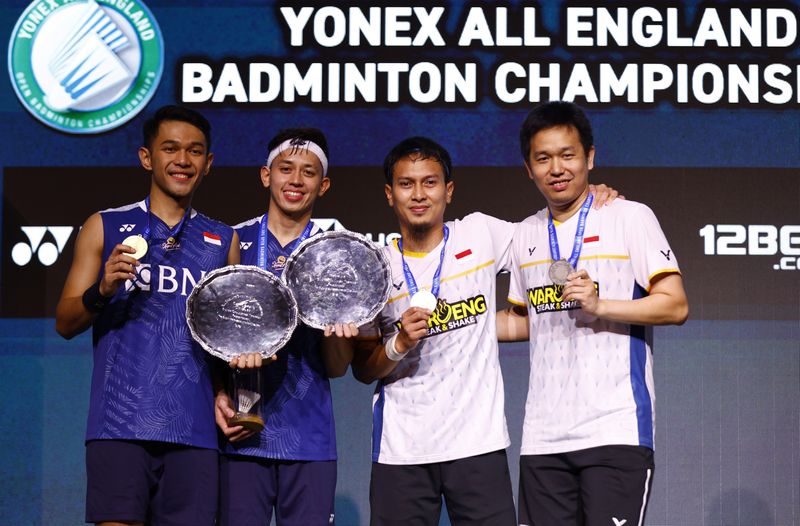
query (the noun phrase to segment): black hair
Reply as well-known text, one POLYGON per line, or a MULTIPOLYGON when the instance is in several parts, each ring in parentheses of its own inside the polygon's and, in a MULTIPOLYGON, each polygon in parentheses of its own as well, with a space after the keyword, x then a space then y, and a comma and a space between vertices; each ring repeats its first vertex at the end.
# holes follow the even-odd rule
POLYGON ((268 153, 285 141, 288 140, 297 140, 297 148, 303 148, 308 141, 313 142, 321 148, 326 157, 330 158, 327 141, 323 133, 319 128, 290 128, 281 130, 269 141, 267 149, 268 153))
POLYGON ((393 179, 393 171, 396 163, 405 158, 416 154, 420 160, 430 159, 436 161, 442 166, 446 183, 452 181, 452 165, 450 156, 447 150, 439 144, 427 137, 415 136, 406 139, 397 144, 387 155, 383 164, 383 168, 386 184, 392 185, 393 179))
POLYGON ((198 112, 185 107, 173 105, 168 105, 160 108, 143 124, 143 144, 146 148, 150 148, 158 133, 160 124, 165 121, 178 121, 185 122, 192 125, 201 130, 205 138, 207 152, 211 151, 211 124, 205 117, 198 112))
POLYGON ((527 116, 521 127, 519 136, 521 153, 525 163, 529 161, 531 145, 531 140, 536 133, 543 130, 559 126, 570 126, 575 128, 579 135, 580 141, 584 149, 584 154, 588 155, 593 145, 593 134, 590 122, 581 108, 570 102, 552 101, 535 106, 527 116))

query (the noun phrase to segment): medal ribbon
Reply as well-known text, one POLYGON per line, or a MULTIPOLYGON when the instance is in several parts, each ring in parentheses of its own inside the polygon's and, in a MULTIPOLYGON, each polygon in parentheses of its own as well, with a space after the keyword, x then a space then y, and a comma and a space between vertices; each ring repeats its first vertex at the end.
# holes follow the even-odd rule
MULTIPOLYGON (((441 250, 439 264, 434 274, 432 284, 431 292, 437 299, 440 288, 440 278, 444 257, 446 245, 449 235, 449 230, 447 225, 443 225, 443 232, 444 235, 443 246, 441 250)), ((401 257, 405 279, 407 284, 407 288, 411 297, 419 291, 418 287, 414 277, 403 255, 402 238, 398 239, 398 247, 401 253, 401 257)))
MULTIPOLYGON (((576 232, 572 252, 568 261, 574 270, 577 268, 577 264, 583 244, 583 236, 585 229, 587 216, 593 201, 593 195, 590 193, 585 200, 580 210, 576 232)), ((557 235, 552 217, 552 213, 548 213, 548 232, 551 257, 554 262, 561 259, 557 235)))
MULTIPOLYGON (((151 233, 151 221, 150 196, 148 195, 144 201, 147 214, 147 223, 144 231, 141 235, 143 239, 147 242, 148 248, 147 252, 142 256, 149 259, 152 255, 149 249, 151 233)), ((169 229, 169 234, 168 238, 177 238, 187 218, 191 212, 191 207, 188 207, 179 223, 174 227, 169 229)), ((139 270, 135 270, 136 278, 133 282, 133 284, 138 290, 138 286, 135 281, 142 278, 139 270)))
MULTIPOLYGON (((258 267, 267 271, 268 255, 268 245, 270 237, 268 226, 268 218, 267 214, 263 214, 259 229, 258 256, 258 267)), ((300 236, 297 240, 298 244, 309 237, 314 225, 313 221, 309 221, 300 236)))
MULTIPOLYGON (((169 238, 171 237, 177 239, 184 224, 191 211, 191 207, 188 206, 181 220, 173 227, 169 229, 169 238)), ((145 230, 142 236, 149 244, 151 232, 150 221, 150 217, 151 213, 150 208, 150 196, 148 195, 145 200, 145 204, 148 218, 145 230)))

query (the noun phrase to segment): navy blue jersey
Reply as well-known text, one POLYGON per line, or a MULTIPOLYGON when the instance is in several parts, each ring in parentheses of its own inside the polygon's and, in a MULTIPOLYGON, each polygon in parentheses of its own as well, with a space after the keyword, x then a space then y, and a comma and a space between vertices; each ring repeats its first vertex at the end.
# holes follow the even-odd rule
MULTIPOLYGON (((321 356, 322 332, 300 324, 285 347, 278 351, 276 361, 262 367, 262 411, 265 421, 264 430, 259 434, 233 444, 223 437, 221 449, 227 453, 283 460, 336 460, 335 433, 330 386, 321 356)), ((265 216, 261 216, 234 227, 240 238, 242 264, 257 266, 258 262, 260 225, 265 216)), ((279 276, 287 259, 299 243, 297 239, 282 247, 274 235, 268 235, 267 270, 279 276)), ((315 226, 312 235, 320 231, 315 226)))
POLYGON ((114 246, 133 234, 145 234, 149 227, 149 251, 141 258, 136 279, 127 281, 93 323, 94 362, 87 434, 86 439, 132 439, 167 442, 217 449, 217 438, 213 407, 213 392, 210 377, 210 357, 191 337, 185 319, 186 300, 193 287, 207 272, 225 265, 233 235, 231 228, 192 210, 176 236, 162 220, 147 211, 146 203, 142 202, 101 212, 104 235, 102 261, 107 260, 114 246))

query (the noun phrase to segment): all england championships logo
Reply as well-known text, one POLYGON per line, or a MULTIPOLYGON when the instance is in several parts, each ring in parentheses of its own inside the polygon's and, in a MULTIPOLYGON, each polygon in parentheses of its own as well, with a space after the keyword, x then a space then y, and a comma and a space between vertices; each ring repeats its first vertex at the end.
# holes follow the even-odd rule
POLYGON ((10 39, 8 55, 9 73, 16 93, 25 108, 35 117, 47 125, 68 133, 83 134, 98 133, 118 127, 132 118, 143 109, 156 91, 163 70, 164 50, 162 34, 150 10, 140 0, 37 0, 30 4, 18 20, 10 39))

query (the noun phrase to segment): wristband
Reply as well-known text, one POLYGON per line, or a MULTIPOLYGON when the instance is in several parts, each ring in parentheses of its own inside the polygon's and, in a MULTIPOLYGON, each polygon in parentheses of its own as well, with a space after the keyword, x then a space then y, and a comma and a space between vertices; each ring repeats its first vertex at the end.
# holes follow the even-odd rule
POLYGON ((397 352, 395 346, 395 342, 399 333, 395 333, 387 342, 384 347, 385 353, 388 359, 395 362, 398 362, 405 358, 407 353, 402 353, 397 352))
POLYGON ((103 311, 107 304, 110 302, 111 298, 103 296, 100 292, 99 286, 101 282, 97 281, 84 292, 82 298, 82 303, 89 312, 97 314, 103 311))

